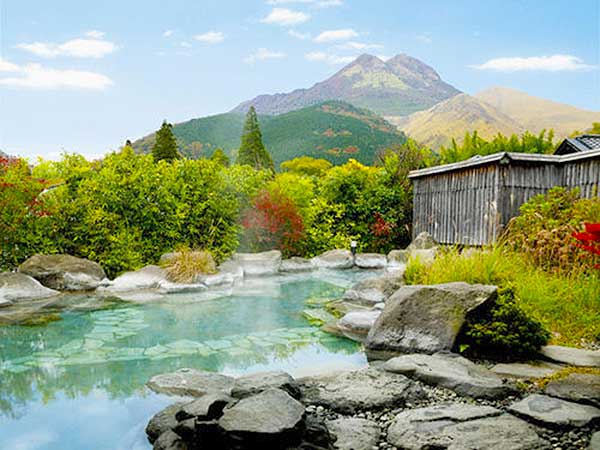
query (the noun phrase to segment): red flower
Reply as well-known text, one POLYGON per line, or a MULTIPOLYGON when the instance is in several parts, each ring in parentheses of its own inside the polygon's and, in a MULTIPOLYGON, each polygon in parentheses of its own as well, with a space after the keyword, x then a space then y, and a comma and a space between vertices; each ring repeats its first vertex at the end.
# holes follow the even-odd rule
MULTIPOLYGON (((575 244, 580 248, 592 254, 593 255, 600 256, 600 223, 596 224, 586 223, 585 226, 585 232, 576 232, 571 235, 580 242, 575 244)), ((600 268, 600 263, 594 267, 600 268)))

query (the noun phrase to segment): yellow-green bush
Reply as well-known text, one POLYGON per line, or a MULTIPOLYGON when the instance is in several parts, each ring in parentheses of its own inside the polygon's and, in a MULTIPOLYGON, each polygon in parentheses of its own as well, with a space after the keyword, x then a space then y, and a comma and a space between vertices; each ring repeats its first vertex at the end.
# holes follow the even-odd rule
POLYGON ((213 274, 216 273, 216 264, 210 252, 199 250, 192 250, 187 247, 181 247, 162 262, 161 265, 165 270, 168 279, 173 282, 182 283, 194 283, 199 275, 213 274))

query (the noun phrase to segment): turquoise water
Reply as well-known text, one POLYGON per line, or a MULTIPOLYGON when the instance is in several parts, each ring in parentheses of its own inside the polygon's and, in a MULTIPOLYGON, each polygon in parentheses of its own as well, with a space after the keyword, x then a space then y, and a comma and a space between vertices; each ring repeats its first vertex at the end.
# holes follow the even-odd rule
POLYGON ((29 450, 133 450, 150 449, 143 430, 150 416, 174 400, 151 392, 143 386, 151 376, 183 367, 193 367, 235 375, 262 370, 283 369, 297 376, 326 369, 356 367, 366 362, 358 344, 323 333, 309 324, 302 314, 308 299, 339 297, 352 282, 369 274, 351 271, 327 277, 279 277, 249 282, 231 292, 169 295, 160 300, 147 303, 107 302, 106 308, 89 311, 63 310, 59 320, 42 326, 0 326, 0 449, 29 450))

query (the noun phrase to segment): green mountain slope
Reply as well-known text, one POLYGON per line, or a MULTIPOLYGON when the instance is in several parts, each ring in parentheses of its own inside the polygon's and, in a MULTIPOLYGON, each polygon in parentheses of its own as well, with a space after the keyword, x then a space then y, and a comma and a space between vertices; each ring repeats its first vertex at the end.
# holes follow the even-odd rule
MULTIPOLYGON (((342 164, 352 157, 366 164, 372 163, 379 151, 392 145, 405 142, 406 136, 378 115, 367 110, 358 108, 344 102, 336 101, 328 101, 316 105, 276 116, 261 115, 259 119, 265 145, 273 157, 276 167, 283 161, 300 156, 309 156, 326 159, 335 164, 342 164)), ((210 156, 216 147, 222 147, 233 160, 239 145, 244 115, 239 113, 228 113, 196 119, 174 125, 173 130, 183 154, 192 158, 196 158, 210 156)), ((150 152, 154 141, 154 135, 149 135, 132 144, 137 151, 150 152)))

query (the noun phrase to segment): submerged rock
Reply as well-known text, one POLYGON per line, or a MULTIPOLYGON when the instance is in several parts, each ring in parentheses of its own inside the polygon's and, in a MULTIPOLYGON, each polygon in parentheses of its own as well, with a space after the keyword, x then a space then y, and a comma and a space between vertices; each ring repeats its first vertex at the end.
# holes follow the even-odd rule
POLYGON ((54 255, 36 255, 28 259, 18 267, 19 272, 30 276, 36 279, 43 285, 49 288, 61 291, 79 291, 92 290, 102 285, 106 278, 106 274, 100 265, 92 261, 64 254, 58 254, 54 255))
POLYGON ((189 396, 199 397, 209 393, 221 392, 229 395, 234 385, 234 379, 230 377, 217 373, 187 368, 183 368, 174 372, 157 375, 153 377, 148 381, 147 386, 155 392, 172 395, 189 396))
POLYGON ((237 253, 233 255, 233 260, 237 262, 242 267, 245 276, 255 276, 274 275, 279 271, 282 259, 281 252, 277 250, 270 251, 257 253, 237 253))
POLYGON ((336 269, 348 269, 354 267, 354 258, 352 254, 349 250, 338 249, 336 250, 331 250, 313 258, 312 261, 315 267, 319 268, 336 269))
POLYGON ((560 379, 551 381, 545 388, 545 393, 552 396, 561 398, 572 401, 583 403, 588 403, 600 408, 600 374, 571 373, 567 377, 560 379))
POLYGON ((7 306, 23 301, 49 298, 61 294, 57 291, 43 286, 40 282, 33 278, 22 273, 14 273, 6 272, 0 274, 0 307, 7 306))
POLYGON ((293 257, 289 259, 285 259, 281 262, 280 271, 283 272, 304 272, 313 270, 315 268, 312 260, 299 257, 293 257))
POLYGON ((385 268, 387 265, 387 259, 385 255, 374 253, 356 253, 354 264, 358 267, 364 269, 376 269, 385 268))
POLYGON ((454 391, 459 394, 475 398, 501 398, 511 394, 514 390, 503 383, 500 377, 483 367, 475 364, 467 359, 457 355, 447 354, 426 355, 422 354, 414 354, 400 356, 389 360, 383 366, 386 371, 402 374, 428 384, 440 386, 454 391))
POLYGON ((287 373, 282 371, 274 371, 270 372, 262 372, 254 373, 242 376, 236 379, 230 395, 236 398, 243 398, 260 393, 266 390, 274 388, 280 389, 286 392, 294 398, 299 399, 302 394, 299 385, 294 378, 287 373))
POLYGON ((540 354, 550 360, 570 365, 588 367, 600 367, 600 350, 587 350, 569 347, 551 345, 541 347, 540 354))
POLYGON ((517 414, 533 421, 542 423, 549 426, 566 427, 581 427, 586 425, 593 421, 600 419, 600 409, 592 406, 584 405, 539 394, 532 394, 518 402, 514 403, 508 408, 510 412, 517 414))
POLYGON ((377 446, 381 432, 379 425, 373 421, 361 418, 350 418, 343 417, 326 422, 329 431, 336 439, 333 445, 336 450, 371 450, 377 446))
POLYGON ((497 296, 497 286, 492 286, 456 282, 447 284, 402 286, 387 301, 383 312, 372 328, 366 340, 367 350, 406 354, 415 353, 433 353, 445 350, 451 350, 468 314, 472 313, 478 308, 495 300, 497 296))

